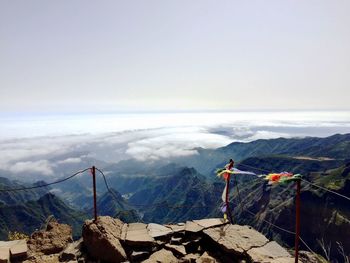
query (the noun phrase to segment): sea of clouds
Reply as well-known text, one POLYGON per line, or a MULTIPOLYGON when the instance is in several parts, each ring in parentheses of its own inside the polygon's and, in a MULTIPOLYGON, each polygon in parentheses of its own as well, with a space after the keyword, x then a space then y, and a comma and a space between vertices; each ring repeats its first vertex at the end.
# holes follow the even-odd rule
POLYGON ((131 158, 146 162, 167 158, 197 154, 196 148, 214 148, 221 147, 236 141, 247 142, 260 139, 299 137, 312 136, 324 137, 337 133, 350 133, 350 112, 239 112, 217 113, 205 113, 102 114, 64 115, 0 116, 2 127, 0 131, 0 176, 13 177, 23 179, 27 176, 34 175, 36 179, 40 178, 44 179, 63 176, 65 168, 68 175, 71 169, 85 168, 94 158, 105 163, 117 163, 131 158))

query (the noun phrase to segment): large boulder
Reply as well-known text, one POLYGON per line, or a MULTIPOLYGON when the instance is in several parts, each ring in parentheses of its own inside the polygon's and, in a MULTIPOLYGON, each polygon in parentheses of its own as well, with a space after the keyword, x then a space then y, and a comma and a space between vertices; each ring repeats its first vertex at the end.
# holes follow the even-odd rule
POLYGON ((100 216, 95 223, 93 220, 88 220, 84 223, 82 232, 84 244, 86 248, 89 255, 94 258, 107 262, 122 262, 126 260, 127 256, 125 251, 120 242, 122 238, 122 232, 124 223, 118 219, 114 219, 108 216, 100 216))
POLYGON ((210 228, 203 231, 206 236, 213 242, 217 244, 221 247, 224 252, 231 254, 241 255, 245 255, 248 250, 255 247, 259 247, 263 246, 268 243, 269 240, 263 235, 252 228, 247 226, 233 225, 227 225, 219 227, 210 228))
POLYGON ((272 261, 277 263, 278 262, 292 263, 294 262, 294 258, 292 258, 285 248, 281 247, 279 244, 274 241, 272 241, 261 247, 255 247, 249 250, 248 254, 252 262, 272 262, 272 261))
POLYGON ((149 259, 148 259, 142 262, 144 263, 178 263, 179 261, 173 254, 172 252, 164 249, 162 249, 152 254, 149 259))
POLYGON ((78 240, 72 243, 71 243, 60 253, 59 258, 60 261, 68 261, 77 260, 82 254, 82 248, 83 240, 82 238, 78 240))
POLYGON ((61 252, 68 244, 73 241, 72 236, 72 230, 71 226, 64 224, 60 224, 55 220, 51 220, 48 224, 46 229, 44 230, 37 231, 33 233, 28 241, 28 246, 31 251, 36 252, 41 252, 47 255, 49 254, 53 254, 61 252))

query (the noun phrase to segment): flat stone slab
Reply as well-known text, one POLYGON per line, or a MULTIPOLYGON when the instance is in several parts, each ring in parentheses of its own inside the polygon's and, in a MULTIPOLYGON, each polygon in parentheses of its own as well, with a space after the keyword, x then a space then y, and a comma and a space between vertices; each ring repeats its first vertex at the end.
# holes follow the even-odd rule
POLYGON ((131 255, 131 259, 134 261, 138 261, 142 260, 147 259, 150 253, 147 251, 133 251, 131 255))
POLYGON ((6 263, 10 262, 10 251, 8 247, 0 247, 0 263, 6 263))
POLYGON ((207 219, 195 220, 192 221, 206 229, 207 228, 219 226, 226 224, 223 219, 219 218, 211 218, 207 219))
POLYGON ((148 259, 142 262, 144 263, 178 263, 178 259, 174 256, 172 252, 164 249, 162 249, 152 254, 149 259, 148 259))
POLYGON ((261 247, 268 243, 269 241, 265 236, 250 227, 246 226, 232 225, 226 225, 221 227, 211 228, 207 229, 202 232, 215 242, 219 244, 225 252, 233 253, 238 254, 242 254, 254 247, 261 247))
POLYGON ((149 235, 154 238, 157 238, 171 235, 173 233, 172 229, 159 224, 151 223, 147 225, 147 227, 149 235))
POLYGON ((142 246, 147 245, 151 245, 155 244, 155 242, 154 238, 150 236, 147 229, 147 225, 142 223, 130 223, 132 224, 128 224, 125 241, 130 245, 138 245, 142 246))
POLYGON ((271 261, 275 259, 286 258, 291 258, 291 255, 281 246, 276 242, 272 241, 261 247, 256 247, 251 249, 247 252, 253 263, 254 262, 273 262, 271 261))
POLYGON ((28 242, 24 239, 20 239, 22 240, 5 241, 0 241, 0 247, 7 247, 9 248, 13 246, 19 244, 26 243, 28 242))
POLYGON ((175 224, 167 225, 164 226, 171 228, 174 233, 185 231, 185 225, 184 223, 181 223, 177 224, 173 225, 175 224))
MULTIPOLYGON (((294 263, 295 261, 295 259, 290 257, 286 257, 288 258, 282 258, 274 259, 271 261, 268 262, 270 263, 294 263)), ((302 263, 299 259, 298 262, 298 263, 302 263)))
POLYGON ((192 262, 190 263, 194 262, 200 258, 200 254, 195 254, 191 253, 189 254, 188 254, 182 258, 181 259, 180 263, 181 262, 185 263, 192 262))
POLYGON ((187 254, 186 251, 185 246, 181 245, 176 245, 166 244, 165 247, 165 249, 172 251, 175 255, 177 255, 181 257, 185 256, 187 254))
POLYGON ((170 244, 174 245, 178 245, 182 244, 182 242, 183 238, 181 237, 175 238, 177 237, 172 237, 170 241, 170 244))
POLYGON ((205 251, 201 257, 196 260, 196 263, 216 263, 217 261, 206 252, 205 251))
MULTIPOLYGON (((0 247, 3 252, 1 252, 7 254, 6 249, 10 254, 10 258, 16 259, 17 258, 22 258, 27 256, 28 249, 27 242, 25 239, 20 239, 22 240, 6 241, 0 241, 0 247)), ((1 258, 2 256, 0 254, 0 261, 1 263, 1 258)))
POLYGON ((204 228, 204 227, 199 225, 196 223, 192 221, 187 221, 185 226, 185 230, 186 232, 197 233, 203 230, 204 228))

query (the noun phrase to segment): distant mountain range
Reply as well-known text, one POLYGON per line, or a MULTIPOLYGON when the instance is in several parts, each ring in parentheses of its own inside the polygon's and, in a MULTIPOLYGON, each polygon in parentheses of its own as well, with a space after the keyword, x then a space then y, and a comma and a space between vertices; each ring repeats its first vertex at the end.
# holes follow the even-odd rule
MULTIPOLYGON (((338 134, 324 138, 303 138, 259 140, 248 143, 233 143, 224 147, 212 150, 204 149, 197 149, 199 154, 170 160, 162 160, 146 163, 134 160, 129 160, 107 165, 103 169, 111 191, 107 192, 102 176, 97 175, 98 203, 98 214, 118 217, 128 222, 142 221, 163 223, 178 222, 207 217, 218 217, 223 216, 219 210, 224 182, 215 176, 214 171, 225 164, 231 158, 235 159, 237 168, 260 173, 289 171, 302 174, 305 179, 344 194, 350 197, 350 134, 342 135, 338 134)), ((4 238, 8 230, 16 230, 28 233, 37 228, 50 213, 63 222, 78 226, 86 216, 82 216, 82 211, 92 216, 92 180, 90 175, 84 175, 56 185, 54 189, 42 189, 20 192, 0 193, 0 238, 4 238), (53 191, 55 195, 48 192, 53 191)), ((236 223, 253 225, 264 233, 292 247, 294 240, 294 236, 280 231, 262 220, 266 220, 287 229, 294 230, 294 200, 295 190, 293 184, 273 187, 269 186, 262 179, 249 175, 236 176, 240 192, 239 196, 233 181, 232 197, 233 217, 236 223), (256 216, 251 215, 248 210, 256 216)), ((350 244, 346 233, 350 233, 350 210, 349 202, 303 183, 301 196, 302 204, 302 236, 317 252, 321 251, 317 241, 322 239, 328 242, 341 242, 345 247, 350 248, 350 244)), ((0 178, 0 188, 16 188, 22 184, 17 181, 11 181, 5 178, 0 178)), ((333 256, 338 256, 335 245, 332 249, 333 256)), ((81 230, 77 226, 76 236, 81 230)))
POLYGON ((215 167, 222 166, 223 163, 227 162, 230 157, 237 161, 241 161, 250 157, 262 157, 274 155, 275 157, 277 155, 293 157, 326 157, 332 159, 342 160, 350 158, 350 134, 337 134, 332 136, 324 138, 309 137, 303 138, 289 138, 291 139, 282 138, 263 140, 263 139, 250 142, 249 143, 235 142, 223 147, 214 150, 198 148, 197 150, 199 154, 184 158, 179 158, 178 162, 189 167, 193 167, 201 173, 210 177, 215 167))
POLYGON ((6 239, 9 231, 16 231, 29 234, 40 228, 45 222, 46 218, 52 215, 60 222, 70 224, 74 230, 74 236, 80 236, 81 232, 81 226, 85 219, 88 218, 85 214, 81 214, 74 209, 68 206, 60 199, 51 193, 47 193, 35 201, 27 201, 29 202, 13 205, 0 205, 0 239, 2 240, 6 239))

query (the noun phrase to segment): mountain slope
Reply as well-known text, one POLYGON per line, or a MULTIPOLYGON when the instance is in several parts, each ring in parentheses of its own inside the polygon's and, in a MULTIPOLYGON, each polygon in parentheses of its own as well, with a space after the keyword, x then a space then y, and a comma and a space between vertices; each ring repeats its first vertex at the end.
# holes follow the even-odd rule
POLYGON ((68 224, 72 226, 75 236, 80 235, 81 225, 88 216, 80 214, 75 210, 68 206, 61 200, 53 194, 49 193, 35 201, 31 201, 21 204, 6 206, 0 206, 0 225, 2 226, 0 230, 0 239, 6 239, 8 231, 17 231, 29 234, 40 228, 48 216, 53 215, 59 222, 68 224))
POLYGON ((126 201, 120 194, 120 193, 113 189, 111 189, 103 195, 97 200, 98 214, 100 215, 109 216, 120 219, 124 222, 130 223, 133 222, 137 222, 141 220, 136 210, 126 202, 126 201))
POLYGON ((195 219, 204 217, 213 211, 218 211, 223 186, 219 183, 208 183, 194 168, 183 168, 179 171, 171 175, 161 177, 153 181, 152 184, 146 185, 137 191, 130 197, 129 201, 131 205, 138 206, 144 215, 143 220, 149 222, 167 223, 185 221, 189 219, 195 219))
POLYGON ((291 139, 282 138, 262 140, 258 140, 247 143, 235 142, 223 147, 214 150, 202 149, 197 149, 199 154, 194 156, 183 158, 179 158, 178 162, 184 165, 196 168, 201 173, 205 175, 210 175, 214 168, 231 158, 240 161, 250 157, 263 157, 269 155, 283 155, 293 157, 303 156, 312 157, 324 157, 343 160, 349 158, 350 154, 350 134, 338 134, 324 138, 309 137, 303 138, 289 138, 291 139))
MULTIPOLYGON (((254 226, 261 231, 276 240, 282 241, 285 244, 292 247, 294 243, 294 235, 282 232, 263 221, 266 220, 275 224, 287 230, 294 231, 295 223, 295 184, 278 185, 271 187, 265 182, 260 180, 256 180, 251 182, 239 182, 240 196, 235 187, 233 197, 234 216, 240 224, 249 224, 254 226), (241 198, 243 206, 239 203, 241 198), (247 210, 255 215, 254 217, 247 210)), ((337 242, 341 242, 347 252, 349 252, 350 244, 348 237, 348 233, 350 233, 350 210, 349 201, 330 193, 317 188, 314 188, 302 181, 301 202, 301 237, 317 252, 322 254, 322 250, 318 242, 323 239, 327 244, 332 243, 331 254, 333 258, 342 259, 337 248, 337 242)), ((324 187, 331 187, 341 194, 350 195, 350 163, 335 169, 310 174, 308 179, 324 187)))
MULTIPOLYGON (((12 205, 22 203, 24 203, 31 200, 36 200, 42 196, 50 190, 49 186, 48 187, 40 188, 29 190, 12 192, 14 191, 8 191, 4 192, 0 191, 0 205, 12 205)), ((0 177, 0 189, 14 189, 26 187, 29 187, 41 184, 45 184, 46 183, 42 181, 32 184, 26 184, 20 183, 17 181, 10 180, 4 177, 0 177)))

